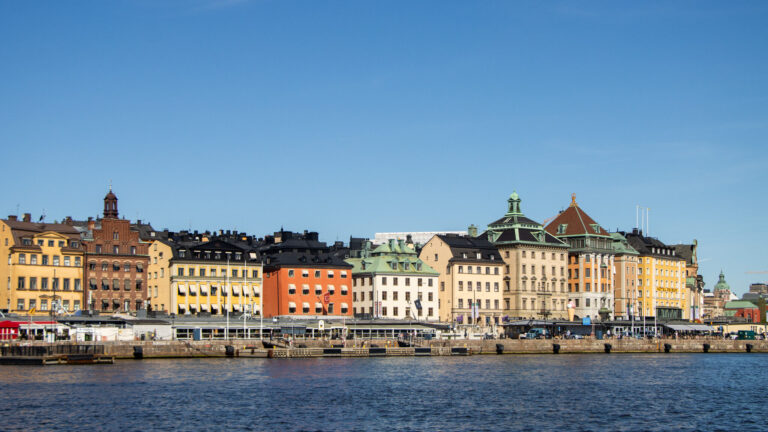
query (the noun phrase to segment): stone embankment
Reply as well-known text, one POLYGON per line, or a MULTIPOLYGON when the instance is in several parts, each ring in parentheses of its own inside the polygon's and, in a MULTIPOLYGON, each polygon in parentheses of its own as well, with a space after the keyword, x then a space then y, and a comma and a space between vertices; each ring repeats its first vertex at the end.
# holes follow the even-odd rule
MULTIPOLYGON (((173 341, 100 342, 86 344, 104 346, 104 355, 120 359, 181 358, 265 357, 276 358, 321 357, 429 356, 496 354, 567 354, 590 353, 598 354, 645 353, 768 353, 768 341, 758 340, 689 339, 682 340, 668 339, 651 340, 619 339, 596 340, 592 339, 576 340, 541 339, 537 340, 445 340, 421 341, 414 347, 399 347, 396 340, 379 339, 354 342, 350 341, 344 347, 339 341, 301 340, 294 343, 292 347, 278 344, 276 348, 265 348, 259 340, 173 341)), ((13 345, 44 345, 40 342, 18 342, 13 345)), ((68 345, 60 341, 59 345, 68 345)))

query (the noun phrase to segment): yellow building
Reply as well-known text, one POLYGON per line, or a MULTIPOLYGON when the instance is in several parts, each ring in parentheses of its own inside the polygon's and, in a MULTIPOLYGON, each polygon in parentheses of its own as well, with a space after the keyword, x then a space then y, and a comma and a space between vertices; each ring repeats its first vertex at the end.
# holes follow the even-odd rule
POLYGON ((678 255, 674 247, 666 245, 657 239, 644 236, 641 231, 635 230, 625 236, 630 245, 639 253, 637 268, 637 293, 636 297, 639 315, 649 317, 685 319, 689 318, 686 312, 690 310, 690 299, 686 285, 686 262, 684 258, 678 255))
POLYGON ((15 215, 0 221, 0 253, 5 258, 0 261, 0 277, 6 281, 6 289, 0 291, 0 307, 10 312, 27 313, 38 315, 68 313, 81 309, 83 302, 83 252, 80 242, 79 232, 70 224, 31 223, 31 215, 27 213, 20 222, 15 215))
POLYGON ((164 239, 154 241, 150 247, 149 281, 151 309, 181 315, 186 314, 209 313, 213 315, 223 315, 227 312, 261 314, 262 266, 258 254, 253 246, 253 238, 235 235, 221 236, 199 235, 183 233, 164 239))

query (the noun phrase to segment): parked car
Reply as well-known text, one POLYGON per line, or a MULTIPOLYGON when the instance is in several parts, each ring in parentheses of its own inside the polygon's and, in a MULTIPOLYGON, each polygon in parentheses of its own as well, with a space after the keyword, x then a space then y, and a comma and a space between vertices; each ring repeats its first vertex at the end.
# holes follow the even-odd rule
POLYGON ((526 334, 526 339, 550 339, 551 335, 549 331, 543 328, 531 328, 526 334))
POLYGON ((584 339, 584 336, 579 334, 571 334, 564 337, 567 339, 584 339))

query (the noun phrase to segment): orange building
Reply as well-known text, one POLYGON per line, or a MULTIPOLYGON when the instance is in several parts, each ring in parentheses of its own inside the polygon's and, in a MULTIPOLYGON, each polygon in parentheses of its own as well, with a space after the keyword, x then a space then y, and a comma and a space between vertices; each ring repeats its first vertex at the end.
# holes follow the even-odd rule
POLYGON ((330 253, 318 253, 284 252, 267 256, 264 262, 263 297, 265 317, 286 316, 318 317, 329 316, 353 316, 352 305, 351 274, 352 266, 330 253))

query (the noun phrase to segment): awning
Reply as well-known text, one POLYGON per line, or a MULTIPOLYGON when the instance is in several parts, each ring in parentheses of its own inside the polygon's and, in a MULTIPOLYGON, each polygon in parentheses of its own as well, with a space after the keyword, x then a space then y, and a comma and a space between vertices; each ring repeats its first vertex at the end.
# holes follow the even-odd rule
POLYGON ((208 293, 208 287, 204 285, 200 287, 200 293, 203 295, 207 295, 208 293))
POLYGON ((289 308, 296 308, 296 303, 294 302, 289 302, 288 304, 289 308))
POLYGON ((233 305, 234 310, 237 311, 241 311, 241 305, 237 304, 235 305, 233 305))
POLYGON ((221 288, 221 292, 223 295, 227 295, 229 292, 229 287, 225 286, 222 286, 221 288))
POLYGON ((201 304, 200 307, 201 311, 208 311, 209 307, 207 304, 201 304))
POLYGON ((137 262, 136 267, 138 271, 142 271, 143 269, 143 265, 142 263, 138 263, 137 262))
POLYGON ((178 289, 178 293, 181 294, 186 294, 186 287, 182 286, 179 286, 178 289))
POLYGON ((696 332, 705 331, 716 331, 713 327, 705 325, 699 324, 667 324, 666 327, 676 331, 698 331, 696 332))
POLYGON ((323 306, 322 303, 317 302, 315 303, 315 307, 316 311, 318 309, 322 310, 323 306))
POLYGON ((330 283, 327 287, 328 291, 332 293, 335 291, 335 286, 331 284, 330 283))
POLYGON ((315 287, 316 294, 318 294, 322 292, 322 285, 318 284, 316 284, 315 287))
POLYGON ((295 291, 296 289, 296 288, 295 284, 289 284, 289 290, 291 291, 295 291))
POLYGON ((341 303, 341 307, 342 309, 346 309, 348 308, 348 304, 346 303, 341 303))
POLYGON ((197 286, 190 286, 189 291, 191 295, 196 295, 197 292, 196 287, 197 286))
POLYGON ((310 304, 307 302, 303 302, 302 305, 303 308, 308 309, 310 308, 310 304))
POLYGON ((219 305, 217 304, 213 304, 212 303, 211 308, 214 311, 218 311, 219 307, 219 305))
POLYGON ((308 292, 310 288, 309 285, 310 284, 303 284, 302 286, 302 290, 308 292))
POLYGON ((240 287, 238 286, 234 286, 233 285, 232 290, 233 295, 239 295, 240 293, 240 287))
POLYGON ((341 290, 344 291, 348 291, 348 286, 346 285, 341 285, 341 290))

